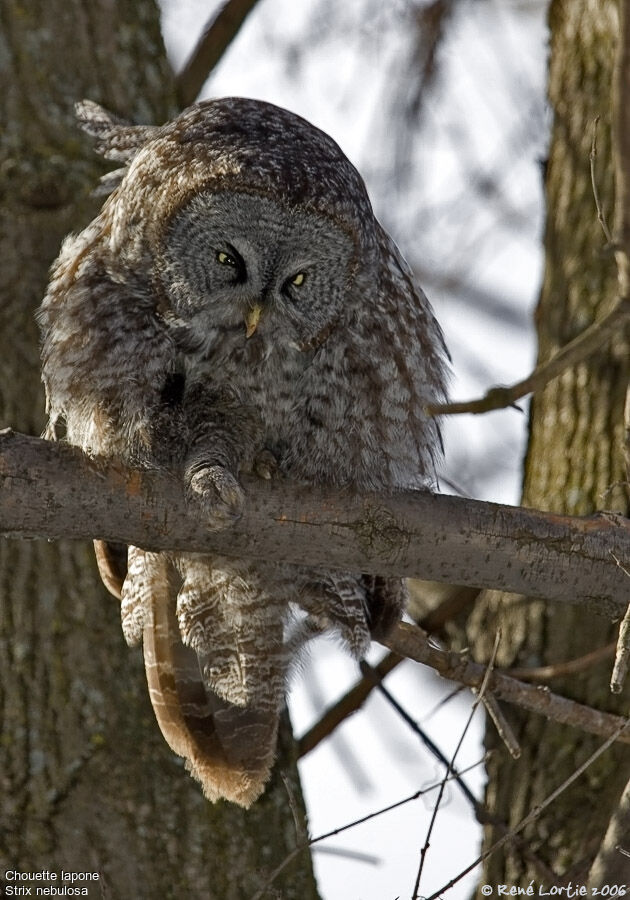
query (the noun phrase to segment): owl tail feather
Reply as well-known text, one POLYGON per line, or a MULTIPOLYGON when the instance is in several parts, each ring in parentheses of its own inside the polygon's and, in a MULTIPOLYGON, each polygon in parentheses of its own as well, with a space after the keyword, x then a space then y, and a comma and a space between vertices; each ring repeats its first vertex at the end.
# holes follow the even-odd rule
MULTIPOLYGON (((169 562, 158 555, 144 553, 146 565, 152 569, 150 599, 146 613, 143 637, 145 667, 151 702, 162 733, 172 750, 186 759, 186 767, 200 782, 207 798, 212 801, 223 798, 247 808, 263 793, 274 760, 279 716, 276 711, 237 707, 216 696, 203 682, 197 654, 182 643, 175 611, 175 590, 169 579, 169 562)), ((148 574, 145 568, 145 585, 148 574)))

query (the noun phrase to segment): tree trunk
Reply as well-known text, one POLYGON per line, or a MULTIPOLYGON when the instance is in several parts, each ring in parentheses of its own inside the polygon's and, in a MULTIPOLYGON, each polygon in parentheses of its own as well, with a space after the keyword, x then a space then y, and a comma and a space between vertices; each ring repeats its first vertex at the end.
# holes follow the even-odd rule
MULTIPOLYGON (((227 804, 210 805, 163 741, 151 712, 140 653, 124 646, 116 605, 100 585, 90 545, 2 540, 0 552, 0 881, 20 885, 9 873, 49 870, 60 877, 49 883, 61 887, 61 871, 100 874, 88 895, 116 898, 249 898, 299 841, 292 811, 303 811, 290 731, 285 725, 281 741, 280 764, 265 796, 248 812, 227 804)), ((0 5, 0 82, 2 139, 0 165, 0 423, 37 435, 44 425, 43 392, 39 379, 38 335, 34 315, 45 290, 48 269, 66 232, 82 228, 96 212, 97 203, 88 196, 103 168, 74 124, 73 102, 86 96, 135 121, 162 122, 174 112, 173 79, 164 54, 154 0, 5 0, 0 5)), ((309 855, 304 853, 276 881, 277 897, 316 898, 309 855)))
MULTIPOLYGON (((611 0, 583 3, 553 0, 550 11, 551 47, 549 90, 554 119, 546 183, 548 212, 545 238, 546 270, 536 317, 541 362, 610 310, 617 296, 617 275, 613 254, 605 250, 605 239, 598 220, 588 166, 595 118, 601 116, 597 138, 596 177, 603 208, 612 229, 613 189, 611 150, 612 85, 614 54, 619 29, 617 4, 611 0)), ((624 461, 624 404, 630 369, 628 335, 619 333, 613 342, 586 362, 566 371, 533 400, 522 503, 569 514, 585 514, 601 508, 627 513, 624 461)), ((488 860, 481 883, 513 885, 583 883, 630 771, 630 754, 624 745, 611 748, 523 833, 529 850, 511 844, 488 860)), ((488 593, 477 610, 469 630, 478 658, 487 658, 496 629, 501 627, 502 637, 497 664, 544 665, 575 658, 616 638, 616 628, 606 619, 568 606, 535 601, 524 597, 488 593)), ((543 718, 507 711, 521 742, 522 754, 518 761, 510 760, 491 723, 487 726, 487 746, 499 750, 489 766, 486 802, 492 811, 512 827, 557 787, 602 741, 574 729, 547 723, 543 718)), ((608 690, 612 663, 607 660, 568 678, 555 678, 550 689, 605 710, 627 713, 628 691, 614 699, 608 690)), ((500 835, 496 829, 486 829, 486 848, 500 835)))

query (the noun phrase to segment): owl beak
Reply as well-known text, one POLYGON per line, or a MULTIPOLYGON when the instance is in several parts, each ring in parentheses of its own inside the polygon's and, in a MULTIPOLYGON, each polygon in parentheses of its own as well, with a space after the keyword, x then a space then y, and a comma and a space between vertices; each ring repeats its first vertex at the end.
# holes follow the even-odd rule
POLYGON ((246 338, 248 339, 253 335, 257 328, 261 314, 262 308, 259 304, 255 304, 249 311, 245 317, 246 333, 246 338))

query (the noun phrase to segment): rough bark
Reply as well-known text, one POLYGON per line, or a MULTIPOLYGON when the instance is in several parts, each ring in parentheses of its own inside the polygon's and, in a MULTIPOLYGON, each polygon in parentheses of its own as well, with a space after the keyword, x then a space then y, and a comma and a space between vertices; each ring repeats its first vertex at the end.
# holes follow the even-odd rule
MULTIPOLYGON (((99 584, 91 547, 76 543, 0 540, 0 883, 5 883, 7 871, 98 872, 101 879, 90 887, 90 896, 238 899, 252 895, 265 877, 299 841, 291 807, 302 811, 290 732, 284 728, 280 768, 269 790, 249 813, 225 804, 210 805, 162 740, 151 712, 139 652, 130 652, 122 641, 116 605, 99 584)), ((86 96, 136 121, 162 121, 174 111, 172 76, 165 60, 155 5, 147 0, 4 0, 0 5, 0 108, 1 124, 0 195, 0 423, 37 435, 43 427, 43 391, 39 382, 38 337, 33 314, 44 292, 48 268, 65 233, 82 228, 97 209, 89 193, 103 169, 73 124, 73 102, 86 96)), ((307 854, 302 854, 277 882, 277 897, 313 898, 317 895, 307 854)))
POLYGON ((610 618, 622 616, 627 606, 628 574, 617 561, 630 561, 630 520, 610 514, 574 517, 415 491, 384 494, 360 494, 303 486, 276 479, 270 482, 254 477, 242 477, 247 499, 242 519, 227 530, 211 533, 188 511, 180 482, 173 474, 124 468, 116 461, 89 458, 74 448, 5 431, 0 434, 0 532, 51 538, 95 538, 132 544, 151 550, 186 550, 335 568, 384 575, 408 576, 479 587, 528 591, 529 595, 582 606, 610 618))
MULTIPOLYGON (((614 255, 604 247, 605 240, 596 213, 589 168, 589 157, 595 117, 600 116, 596 165, 596 177, 604 213, 612 219, 611 101, 614 55, 619 26, 617 5, 613 1, 576 3, 553 0, 550 10, 551 47, 549 88, 554 120, 546 182, 548 213, 545 240, 547 258, 543 287, 536 315, 540 362, 544 362, 585 328, 608 313, 619 295, 614 255)), ((523 503, 572 514, 586 514, 601 508, 627 512, 624 460, 624 403, 630 369, 627 328, 622 330, 597 354, 568 370, 533 399, 523 498, 523 503)), ((541 883, 540 870, 551 870, 558 886, 570 880, 583 885, 630 771, 629 749, 616 745, 523 832, 540 863, 538 868, 509 845, 487 862, 481 883, 524 885, 541 883)), ((503 630, 498 664, 544 665, 577 657, 615 638, 615 629, 607 622, 579 609, 493 593, 485 596, 470 624, 470 637, 478 658, 489 655, 489 644, 499 626, 503 630)), ((524 751, 516 762, 500 751, 490 763, 486 802, 492 811, 514 826, 598 746, 596 738, 521 713, 509 715, 524 751)), ((626 712, 629 692, 614 698, 609 691, 610 665, 605 662, 578 676, 553 680, 552 689, 601 709, 626 712)), ((489 748, 499 746, 491 725, 486 735, 489 748)), ((496 829, 487 829, 486 846, 497 837, 496 829)), ((630 882, 630 859, 626 859, 624 883, 630 882)))

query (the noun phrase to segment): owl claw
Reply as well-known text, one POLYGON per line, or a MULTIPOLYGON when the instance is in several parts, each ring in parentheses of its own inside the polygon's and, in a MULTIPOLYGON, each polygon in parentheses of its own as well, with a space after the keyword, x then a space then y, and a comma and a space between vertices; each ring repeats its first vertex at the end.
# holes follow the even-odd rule
POLYGON ((253 466, 253 470, 256 475, 266 480, 271 480, 278 471, 278 461, 273 453, 267 449, 262 449, 257 455, 254 460, 253 466))
POLYGON ((209 530, 214 531, 222 530, 235 522, 242 514, 244 503, 244 492, 235 477, 225 467, 214 465, 209 465, 198 469, 188 476, 187 498, 190 504, 200 509, 209 530))

